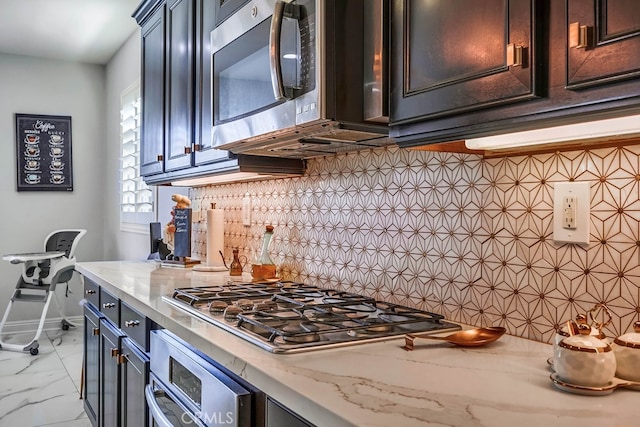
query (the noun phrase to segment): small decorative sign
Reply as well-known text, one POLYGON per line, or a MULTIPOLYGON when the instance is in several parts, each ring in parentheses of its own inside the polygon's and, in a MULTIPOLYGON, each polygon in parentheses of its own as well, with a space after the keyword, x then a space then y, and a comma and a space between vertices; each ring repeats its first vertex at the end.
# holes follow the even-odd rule
POLYGON ((17 191, 73 191, 72 159, 71 152, 71 116, 16 114, 17 186, 17 191))
POLYGON ((191 220, 192 210, 189 208, 179 209, 174 209, 175 214, 174 218, 175 224, 174 245, 174 249, 173 253, 174 257, 187 258, 191 256, 191 220))

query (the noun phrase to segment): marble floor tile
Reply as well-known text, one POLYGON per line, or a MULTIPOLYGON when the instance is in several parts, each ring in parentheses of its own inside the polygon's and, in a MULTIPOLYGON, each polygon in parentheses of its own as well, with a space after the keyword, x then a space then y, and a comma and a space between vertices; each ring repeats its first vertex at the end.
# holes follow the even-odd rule
MULTIPOLYGON (((35 356, 30 355, 29 352, 20 352, 4 350, 0 350, 0 377, 7 375, 16 375, 26 371, 30 373, 53 370, 60 366, 60 360, 46 334, 42 333, 38 341, 39 345, 39 353, 35 356)), ((33 334, 10 334, 2 336, 3 342, 13 344, 25 344, 30 342, 33 338, 33 334)))
POLYGON ((83 332, 82 328, 72 328, 67 331, 51 331, 46 333, 54 349, 61 361, 70 377, 78 390, 80 389, 81 374, 83 359, 83 332))
POLYGON ((85 418, 77 420, 51 424, 47 424, 46 427, 92 427, 92 425, 88 418, 85 417, 85 418))
MULTIPOLYGON (((79 392, 82 357, 82 342, 83 334, 81 328, 73 328, 68 331, 54 330, 43 332, 38 341, 40 345, 38 355, 34 356, 27 353, 0 350, 0 427, 9 426, 61 426, 82 427, 91 425, 83 410, 83 402, 80 398, 79 392)), ((27 342, 33 338, 33 334, 20 334, 1 337, 7 342, 27 342)))

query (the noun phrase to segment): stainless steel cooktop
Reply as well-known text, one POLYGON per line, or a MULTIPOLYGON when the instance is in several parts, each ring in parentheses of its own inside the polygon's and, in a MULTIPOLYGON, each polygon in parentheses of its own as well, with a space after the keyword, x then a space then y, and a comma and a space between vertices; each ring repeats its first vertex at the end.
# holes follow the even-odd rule
POLYGON ((408 333, 441 332, 460 330, 461 326, 447 321, 440 315, 400 305, 379 301, 369 297, 292 282, 283 281, 274 283, 230 283, 226 285, 175 289, 172 295, 162 296, 165 301, 274 353, 293 353, 383 340, 408 333))

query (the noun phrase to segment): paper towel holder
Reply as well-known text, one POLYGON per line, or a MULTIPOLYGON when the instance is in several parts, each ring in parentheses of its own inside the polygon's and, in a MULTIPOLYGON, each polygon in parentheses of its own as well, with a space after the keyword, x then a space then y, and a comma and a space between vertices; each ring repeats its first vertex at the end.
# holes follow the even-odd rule
POLYGON ((192 271, 211 272, 219 272, 228 271, 228 267, 225 264, 223 257, 218 257, 224 246, 223 239, 224 241, 224 211, 220 209, 216 209, 216 204, 211 202, 211 208, 207 212, 207 251, 206 262, 194 266, 192 271), (218 245, 214 245, 214 239, 219 239, 218 245))

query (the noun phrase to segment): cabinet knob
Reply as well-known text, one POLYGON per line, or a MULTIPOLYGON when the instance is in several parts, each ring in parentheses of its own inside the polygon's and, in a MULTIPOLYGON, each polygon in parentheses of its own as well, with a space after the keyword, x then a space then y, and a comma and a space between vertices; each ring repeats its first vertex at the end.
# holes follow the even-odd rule
POLYGON ((158 154, 160 155, 157 155, 157 161, 159 162, 163 161, 164 156, 162 154, 158 154))
POLYGON ((202 150, 202 144, 194 144, 194 151, 198 152, 202 150))
POLYGON ((113 308, 115 307, 115 303, 111 302, 112 303, 105 303, 101 306, 105 309, 109 308, 113 308))
POLYGON ((119 365, 125 364, 127 361, 127 355, 123 354, 118 356, 117 363, 119 365))
POLYGON ((100 333, 100 329, 98 328, 93 328, 92 331, 92 335, 94 336, 98 336, 100 333))
POLYGON ((569 25, 569 48, 584 48, 588 47, 588 26, 582 25, 578 22, 574 22, 569 25))
POLYGON ((506 66, 523 66, 523 60, 524 46, 517 46, 513 43, 507 44, 506 55, 506 66))
POLYGON ((139 320, 128 320, 124 322, 125 327, 134 327, 139 325, 140 324, 139 320))
POLYGON ((85 293, 88 295, 95 294, 96 292, 95 290, 89 289, 90 290, 86 290, 85 293))
POLYGON ((189 146, 185 146, 184 149, 184 154, 190 154, 192 151, 191 147, 189 146))
POLYGON ((111 348, 110 351, 112 359, 113 357, 117 357, 118 355, 118 348, 111 348))

